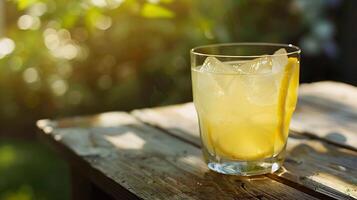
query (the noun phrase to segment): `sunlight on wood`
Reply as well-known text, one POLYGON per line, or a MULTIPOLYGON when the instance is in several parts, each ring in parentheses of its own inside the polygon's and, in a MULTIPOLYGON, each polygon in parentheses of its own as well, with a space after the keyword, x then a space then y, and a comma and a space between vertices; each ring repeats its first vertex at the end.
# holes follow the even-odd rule
POLYGON ((342 180, 338 177, 331 174, 320 172, 321 173, 316 173, 308 178, 320 184, 318 185, 333 186, 334 191, 335 190, 342 191, 348 195, 352 197, 357 198, 357 180, 354 181, 354 184, 351 184, 342 180))
MULTIPOLYGON (((293 155, 301 155, 310 154, 311 152, 312 151, 320 153, 320 154, 329 152, 328 151, 328 150, 324 144, 325 143, 315 143, 311 142, 306 139, 304 140, 304 144, 301 143, 302 139, 300 139, 288 138, 288 142, 287 149, 289 153, 293 153, 293 155), (291 151, 294 150, 294 152, 291 151)), ((295 158, 290 158, 293 159, 297 159, 295 158)))
POLYGON ((356 120, 357 116, 357 106, 356 102, 357 94, 357 87, 342 83, 327 81, 302 85, 299 89, 299 101, 290 126, 290 129, 296 132, 313 135, 350 148, 357 149, 357 136, 355 133, 357 126, 356 120))
POLYGON ((109 112, 101 114, 100 114, 96 116, 95 125, 102 127, 108 127, 120 125, 127 124, 134 124, 136 123, 134 119, 133 118, 129 118, 119 112, 109 112))
POLYGON ((37 126, 42 128, 43 130, 46 134, 51 134, 49 133, 53 132, 53 124, 51 124, 51 121, 47 119, 45 119, 37 121, 37 126))
POLYGON ((142 149, 146 142, 142 138, 131 132, 128 132, 121 135, 113 136, 104 136, 107 141, 108 141, 117 147, 123 149, 142 149))
POLYGON ((279 170, 274 173, 278 175, 281 176, 283 174, 288 172, 284 166, 282 166, 279 170))
POLYGON ((197 114, 193 103, 187 103, 183 105, 179 107, 179 105, 175 111, 176 112, 183 116, 183 117, 193 120, 197 120, 197 114))
POLYGON ((179 161, 189 165, 192 166, 196 167, 195 168, 199 167, 200 172, 204 172, 208 171, 208 169, 205 164, 202 158, 198 156, 194 155, 186 155, 186 156, 179 158, 179 161))

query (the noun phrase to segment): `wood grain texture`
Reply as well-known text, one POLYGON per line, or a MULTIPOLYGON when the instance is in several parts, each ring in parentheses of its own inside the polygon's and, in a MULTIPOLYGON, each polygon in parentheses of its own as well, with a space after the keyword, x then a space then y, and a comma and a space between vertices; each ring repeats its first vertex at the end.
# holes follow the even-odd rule
POLYGON ((297 108, 294 114, 291 126, 291 130, 301 133, 312 135, 334 143, 336 143, 357 150, 357 88, 348 84, 333 82, 316 82, 318 83, 302 84, 299 90, 299 100, 297 108))
MULTIPOLYGON (((96 188, 102 192, 107 194, 115 199, 121 199, 136 200, 141 199, 135 195, 106 175, 101 171, 97 169, 92 167, 90 162, 88 162, 84 159, 80 155, 75 153, 73 149, 69 148, 67 145, 62 142, 58 142, 60 138, 53 135, 52 132, 57 123, 53 123, 49 120, 39 120, 37 125, 42 128, 37 133, 37 138, 41 141, 46 144, 66 159, 69 164, 73 170, 71 176, 77 174, 87 179, 92 185, 90 189, 96 188)), ((81 189, 79 189, 83 191, 77 191, 72 196, 76 197, 76 194, 79 194, 80 198, 75 199, 87 199, 89 195, 84 195, 83 193, 88 191, 88 183, 87 185, 87 190, 85 186, 81 189)), ((95 154, 93 154, 93 158, 95 162, 95 154)), ((87 156, 89 160, 91 156, 87 156)), ((81 143, 78 144, 81 145, 81 143)))
MULTIPOLYGON (((304 186, 334 198, 340 199, 357 198, 357 152, 355 151, 339 147, 324 141, 307 137, 302 134, 291 134, 288 140, 287 151, 288 152, 286 161, 284 165, 284 169, 280 171, 279 176, 275 175, 269 175, 269 177, 277 179, 281 178, 304 186)), ((142 121, 153 126, 166 130, 171 134, 184 140, 190 140, 190 143, 199 146, 200 144, 197 117, 192 102, 186 104, 150 109, 135 110, 131 113, 142 121)), ((321 124, 331 122, 325 122, 323 117, 321 124)), ((350 97, 345 97, 345 99, 350 99, 350 97)), ((313 121, 321 120, 318 118, 313 121)))
MULTIPOLYGON (((100 176, 108 177, 119 187, 123 187, 142 199, 315 199, 314 197, 279 182, 266 177, 244 178, 222 175, 209 171, 201 158, 200 149, 159 130, 141 123, 131 115, 121 112, 106 113, 95 116, 55 121, 43 120, 38 122, 38 126, 44 131, 40 134, 48 136, 53 143, 65 146, 67 150, 66 154, 73 154, 80 157, 87 165, 82 165, 82 171, 94 169, 89 173, 91 181, 96 183, 100 176)), ((119 194, 106 190, 113 196, 120 200, 119 194)), ((102 185, 102 188, 106 188, 110 185, 102 185)), ((116 187, 111 183, 110 188, 116 187)))

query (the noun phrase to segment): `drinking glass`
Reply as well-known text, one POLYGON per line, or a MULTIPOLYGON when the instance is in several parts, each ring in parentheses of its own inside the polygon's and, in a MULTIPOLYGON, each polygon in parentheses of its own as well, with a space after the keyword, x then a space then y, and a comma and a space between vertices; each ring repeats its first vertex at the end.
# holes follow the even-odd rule
POLYGON ((289 129, 289 124, 297 102, 299 80, 300 50, 297 46, 289 44, 259 43, 230 43, 228 44, 216 44, 196 47, 191 50, 191 67, 193 94, 193 99, 198 116, 203 155, 208 166, 211 170, 221 173, 248 176, 276 172, 281 166, 285 156, 285 150, 289 129))

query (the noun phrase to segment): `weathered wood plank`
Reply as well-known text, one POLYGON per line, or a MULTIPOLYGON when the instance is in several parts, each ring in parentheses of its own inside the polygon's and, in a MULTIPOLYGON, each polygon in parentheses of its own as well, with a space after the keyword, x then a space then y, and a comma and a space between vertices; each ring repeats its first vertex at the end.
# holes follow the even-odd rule
MULTIPOLYGON (((280 172, 279 177, 276 175, 271 175, 268 177, 285 179, 295 183, 303 185, 309 188, 338 199, 353 198, 357 198, 357 152, 335 146, 322 141, 310 139, 306 137, 298 135, 294 137, 289 137, 287 148, 288 155, 284 165, 285 169, 280 172)), ((198 146, 200 145, 197 117, 192 103, 187 104, 151 109, 136 110, 131 113, 142 121, 146 123, 166 130, 177 137, 181 137, 198 146)))
MULTIPOLYGON (((117 183, 118 187, 123 187, 139 197, 145 199, 315 199, 314 197, 279 182, 266 177, 244 178, 220 175, 208 170, 201 158, 200 149, 167 134, 159 130, 141 123, 128 113, 103 113, 94 117, 87 117, 75 120, 69 119, 57 121, 39 121, 38 126, 58 144, 66 146, 72 153, 80 156, 89 165, 82 168, 90 167, 97 170, 117 183)), ((91 177, 92 181, 96 182, 96 177, 91 177)), ((116 197, 117 193, 111 194, 116 197)))
MULTIPOLYGON (((136 200, 141 199, 130 192, 125 188, 118 184, 112 179, 108 177, 102 172, 95 168, 91 167, 91 164, 84 159, 79 155, 75 153, 73 149, 67 147, 68 146, 61 142, 56 141, 62 139, 58 136, 55 136, 51 133, 56 125, 52 121, 48 120, 40 120, 37 124, 38 127, 42 127, 40 131, 37 132, 37 138, 50 147, 66 159, 73 169, 72 173, 76 173, 80 176, 86 177, 93 187, 89 188, 92 189, 99 190, 103 193, 109 194, 107 196, 115 197, 115 199, 119 199, 136 200)), ((77 194, 87 192, 84 190, 88 190, 88 185, 83 188, 76 188, 83 191, 77 191, 77 194)), ((78 198, 73 199, 86 199, 86 197, 78 197, 75 193, 73 196, 78 198)), ((104 197, 98 198, 92 197, 95 199, 101 199, 104 197)), ((81 143, 78 144, 81 145, 81 143)))
POLYGON ((320 82, 308 84, 302 84, 299 90, 299 100, 297 108, 294 114, 291 126, 291 130, 301 133, 317 136, 331 142, 339 144, 357 150, 357 88, 347 84, 327 81, 325 82, 320 82))

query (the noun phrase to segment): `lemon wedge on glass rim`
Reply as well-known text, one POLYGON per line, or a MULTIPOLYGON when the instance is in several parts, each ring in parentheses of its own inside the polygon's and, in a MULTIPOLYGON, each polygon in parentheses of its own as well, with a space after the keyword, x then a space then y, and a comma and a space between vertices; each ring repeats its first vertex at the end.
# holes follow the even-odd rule
MULTIPOLYGON (((298 58, 290 57, 284 69, 284 74, 281 80, 280 89, 278 99, 278 113, 277 111, 278 119, 278 129, 277 131, 279 140, 275 141, 284 144, 288 136, 289 129, 289 125, 294 111, 296 106, 297 100, 299 81, 299 63, 298 58)), ((277 144, 274 146, 283 146, 277 144)))

